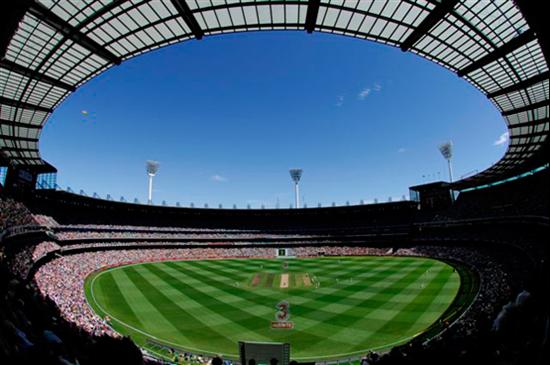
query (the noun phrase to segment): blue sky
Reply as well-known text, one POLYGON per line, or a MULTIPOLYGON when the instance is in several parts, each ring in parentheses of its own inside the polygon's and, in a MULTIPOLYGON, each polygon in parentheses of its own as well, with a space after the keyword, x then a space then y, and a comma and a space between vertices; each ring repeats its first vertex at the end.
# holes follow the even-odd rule
POLYGON ((299 167, 304 169, 301 187, 303 200, 310 205, 380 200, 399 199, 411 185, 447 178, 446 165, 436 146, 451 138, 455 148, 454 168, 456 177, 489 167, 503 155, 507 144, 504 122, 492 104, 475 88, 442 67, 409 53, 371 42, 327 34, 296 32, 258 32, 209 37, 168 47, 134 58, 94 78, 70 96, 54 113, 44 129, 41 141, 42 156, 58 168, 58 183, 63 187, 120 198, 145 200, 147 189, 145 160, 160 160, 160 170, 155 180, 154 201, 198 205, 251 206, 288 206, 294 198, 288 168, 299 167))

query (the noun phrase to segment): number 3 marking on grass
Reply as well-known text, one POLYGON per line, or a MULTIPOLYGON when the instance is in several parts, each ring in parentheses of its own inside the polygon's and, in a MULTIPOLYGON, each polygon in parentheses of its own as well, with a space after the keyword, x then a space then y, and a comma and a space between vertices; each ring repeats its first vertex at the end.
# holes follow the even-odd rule
POLYGON ((277 321, 284 321, 288 320, 290 316, 289 309, 289 303, 286 301, 280 301, 276 306, 277 310, 275 318, 276 316, 277 321))

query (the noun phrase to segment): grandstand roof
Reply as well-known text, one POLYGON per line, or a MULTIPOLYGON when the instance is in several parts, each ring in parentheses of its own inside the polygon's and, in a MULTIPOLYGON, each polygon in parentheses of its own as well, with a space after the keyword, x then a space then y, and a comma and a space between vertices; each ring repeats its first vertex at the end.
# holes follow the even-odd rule
POLYGON ((41 130, 51 113, 71 92, 99 73, 132 57, 166 45, 223 33, 264 30, 304 30, 309 33, 315 31, 345 35, 391 45, 432 60, 467 80, 489 98, 502 114, 509 129, 510 144, 503 158, 487 170, 455 184, 459 187, 467 187, 513 175, 539 164, 548 143, 549 123, 549 89, 548 52, 537 33, 538 28, 524 18, 533 7, 525 0, 517 0, 524 15, 513 1, 423 0, 386 1, 302 0, 162 0, 96 0, 71 2, 64 0, 24 0, 10 3, 10 9, 0 9, 0 106, 0 153, 14 165, 43 165, 38 146, 41 130))

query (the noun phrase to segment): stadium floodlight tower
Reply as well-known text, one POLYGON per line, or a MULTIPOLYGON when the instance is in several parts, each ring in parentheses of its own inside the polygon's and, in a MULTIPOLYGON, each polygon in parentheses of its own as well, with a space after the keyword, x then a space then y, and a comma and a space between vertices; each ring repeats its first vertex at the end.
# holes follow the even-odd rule
POLYGON ((443 157, 447 160, 449 173, 449 182, 453 183, 453 174, 451 161, 453 154, 453 145, 452 141, 449 141, 444 143, 439 146, 439 150, 443 157))
POLYGON ((296 209, 300 207, 299 202, 299 182, 301 178, 303 170, 301 169, 290 169, 289 171, 292 179, 295 185, 295 207, 296 209))
POLYGON ((153 178, 156 174, 158 172, 159 166, 159 161, 147 160, 146 163, 146 171, 148 175, 148 204, 151 205, 152 203, 152 194, 153 178))

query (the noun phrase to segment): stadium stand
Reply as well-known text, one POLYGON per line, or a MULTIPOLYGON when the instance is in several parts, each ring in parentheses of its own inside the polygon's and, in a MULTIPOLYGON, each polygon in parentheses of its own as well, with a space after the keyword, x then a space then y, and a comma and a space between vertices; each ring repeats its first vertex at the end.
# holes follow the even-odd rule
MULTIPOLYGON (((10 293, 21 290, 48 313, 55 311, 55 324, 41 322, 38 330, 33 321, 43 321, 18 310, 17 317, 4 319, 5 333, 13 333, 13 337, 4 338, 4 356, 18 356, 31 359, 45 351, 53 359, 63 358, 71 362, 76 358, 83 364, 95 354, 81 349, 91 347, 87 342, 120 347, 142 361, 135 349, 86 306, 83 290, 84 277, 98 269, 130 263, 177 259, 237 257, 273 257, 273 247, 291 246, 298 257, 316 256, 321 252, 326 255, 369 255, 422 256, 462 262, 473 269, 480 278, 477 294, 460 316, 443 325, 430 338, 422 338, 383 354, 370 353, 367 357, 370 364, 449 363, 461 364, 467 361, 509 364, 538 363, 547 357, 545 339, 548 334, 547 283, 543 280, 548 274, 546 237, 548 232, 548 217, 543 210, 545 199, 537 188, 548 182, 547 172, 540 175, 487 188, 483 192, 483 200, 474 201, 481 193, 474 191, 461 195, 450 210, 432 215, 432 220, 420 221, 426 215, 421 211, 411 216, 406 235, 392 241, 365 240, 364 232, 370 232, 376 224, 362 219, 363 225, 314 229, 315 225, 306 225, 302 233, 293 225, 285 231, 276 223, 273 228, 264 228, 271 212, 278 221, 277 211, 261 211, 263 223, 254 230, 249 226, 238 229, 192 227, 188 225, 165 227, 92 224, 90 217, 84 217, 82 224, 66 225, 62 217, 71 214, 72 204, 68 204, 60 216, 55 216, 55 211, 39 211, 43 222, 60 222, 54 227, 46 223, 41 230, 18 230, 6 237, 3 243, 3 265, 6 293, 3 299, 4 313, 10 313, 19 297, 10 293), (64 345, 50 351, 48 343, 52 338, 64 345), (522 203, 521 211, 513 205, 522 203), (71 335, 78 328, 78 337, 71 335)), ((23 204, 5 200, 4 222, 35 227, 33 215, 23 204)), ((398 231, 402 231, 403 222, 399 219, 394 223, 398 231)), ((161 221, 162 217, 156 217, 151 213, 152 221, 161 221)), ((350 216, 358 211, 350 206, 350 216)))

